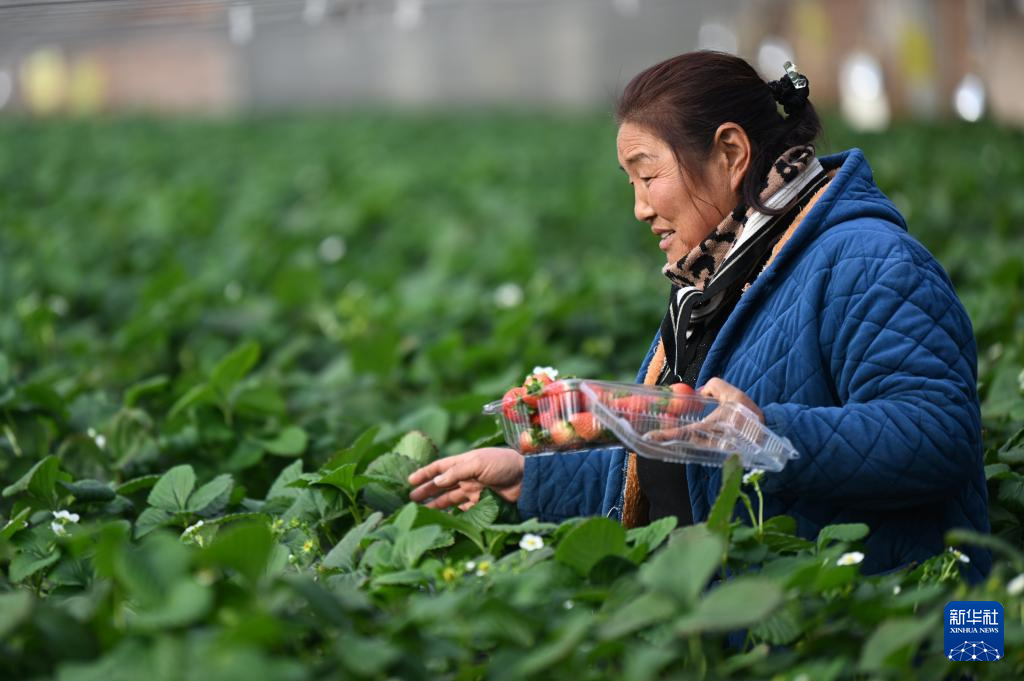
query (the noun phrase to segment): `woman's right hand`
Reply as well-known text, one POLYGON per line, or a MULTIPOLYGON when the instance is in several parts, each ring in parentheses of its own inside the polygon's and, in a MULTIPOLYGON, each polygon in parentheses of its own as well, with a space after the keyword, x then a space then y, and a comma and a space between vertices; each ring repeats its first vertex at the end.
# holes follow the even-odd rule
POLYGON ((415 487, 410 494, 410 499, 419 502, 429 499, 426 505, 431 508, 442 509, 457 505, 463 511, 467 510, 478 502, 483 489, 490 488, 508 502, 515 503, 520 495, 524 466, 523 456, 511 448, 485 447, 437 460, 417 470, 409 476, 408 481, 415 487))

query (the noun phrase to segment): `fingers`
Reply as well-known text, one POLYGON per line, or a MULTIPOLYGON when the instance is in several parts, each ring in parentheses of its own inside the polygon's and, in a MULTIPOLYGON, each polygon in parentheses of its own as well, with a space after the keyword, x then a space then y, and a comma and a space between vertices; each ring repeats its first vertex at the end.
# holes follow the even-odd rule
POLYGON ((461 455, 439 459, 413 472, 408 478, 408 482, 412 485, 420 485, 442 473, 457 462, 461 455))
POLYGON ((457 506, 464 511, 469 509, 479 501, 482 486, 474 485, 467 486, 460 486, 441 495, 425 504, 428 508, 443 509, 453 506, 457 506))
POLYGON ((463 504, 470 500, 461 489, 455 489, 441 495, 425 504, 426 507, 442 510, 453 506, 463 504))
POLYGON ((751 410, 763 424, 764 418, 762 413, 759 408, 743 391, 720 378, 711 378, 700 390, 698 394, 715 399, 722 403, 729 402, 736 402, 751 410))

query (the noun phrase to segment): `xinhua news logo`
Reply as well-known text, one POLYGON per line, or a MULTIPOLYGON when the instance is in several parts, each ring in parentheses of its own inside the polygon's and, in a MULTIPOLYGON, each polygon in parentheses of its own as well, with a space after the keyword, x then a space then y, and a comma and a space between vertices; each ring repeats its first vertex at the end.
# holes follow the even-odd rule
POLYGON ((946 604, 945 611, 945 651, 948 659, 956 661, 997 661, 1004 656, 1004 608, 998 601, 954 601, 946 604))

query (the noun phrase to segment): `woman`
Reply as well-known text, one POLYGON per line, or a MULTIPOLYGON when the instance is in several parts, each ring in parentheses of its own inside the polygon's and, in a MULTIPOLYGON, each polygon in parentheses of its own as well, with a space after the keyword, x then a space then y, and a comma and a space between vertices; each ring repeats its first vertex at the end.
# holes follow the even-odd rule
MULTIPOLYGON (((862 570, 872 574, 917 562, 944 550, 943 534, 954 526, 989 531, 976 382, 976 351, 971 324, 942 267, 908 232, 903 217, 875 185, 867 162, 858 148, 817 159, 812 145, 822 126, 808 98, 808 82, 788 64, 781 79, 766 83, 748 63, 733 55, 702 51, 680 55, 643 71, 629 83, 617 107, 619 161, 635 191, 635 217, 650 226, 668 260, 662 271, 672 283, 667 312, 636 377, 647 385, 685 382, 711 398, 745 404, 772 430, 789 438, 801 455, 782 470, 764 477, 765 515, 792 515, 801 535, 812 539, 825 524, 863 521, 870 527, 862 570)), ((721 469, 647 460, 616 446, 546 457, 523 457, 510 448, 481 448, 434 462, 411 475, 412 499, 436 508, 472 506, 486 486, 519 507, 522 516, 557 521, 574 516, 604 514, 633 527, 670 514, 685 522, 704 522, 721 486, 721 469)), ((986 551, 970 547, 964 572, 973 582, 988 573, 991 560, 986 551)))

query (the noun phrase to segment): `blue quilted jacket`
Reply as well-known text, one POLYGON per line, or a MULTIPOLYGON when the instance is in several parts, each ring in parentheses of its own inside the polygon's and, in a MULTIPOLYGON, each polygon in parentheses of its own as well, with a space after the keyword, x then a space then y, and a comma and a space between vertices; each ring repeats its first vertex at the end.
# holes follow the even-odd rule
MULTIPOLYGON (((762 482, 766 516, 785 514, 795 518, 799 535, 813 539, 821 527, 832 523, 861 522, 871 527, 861 568, 867 574, 888 571, 944 551, 943 533, 954 527, 989 532, 976 377, 976 349, 971 324, 943 269, 919 242, 909 235, 903 217, 877 187, 862 151, 854 149, 820 159, 825 168, 839 170, 775 259, 743 295, 712 346, 698 378, 698 386, 717 376, 743 390, 762 409, 768 427, 791 440, 801 455, 778 473, 769 473, 762 482)), ((620 520, 628 455, 621 446, 561 455, 527 457, 519 506, 521 515, 555 521, 582 515, 605 515, 620 520)), ((721 468, 686 464, 694 520, 705 521, 721 486, 721 468)), ((992 559, 987 551, 970 546, 963 574, 973 582, 988 574, 992 559)), ((636 379, 642 381, 660 338, 656 334, 636 379)))

